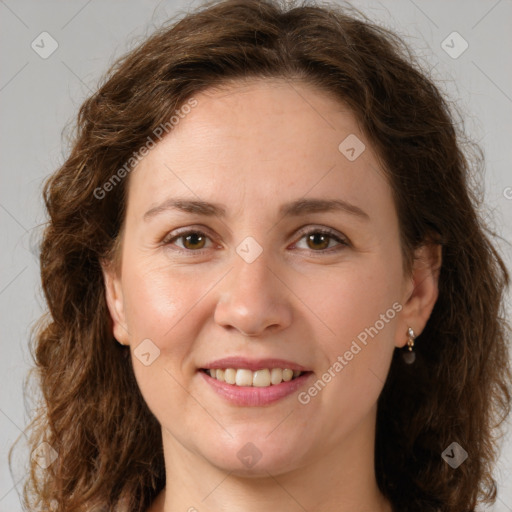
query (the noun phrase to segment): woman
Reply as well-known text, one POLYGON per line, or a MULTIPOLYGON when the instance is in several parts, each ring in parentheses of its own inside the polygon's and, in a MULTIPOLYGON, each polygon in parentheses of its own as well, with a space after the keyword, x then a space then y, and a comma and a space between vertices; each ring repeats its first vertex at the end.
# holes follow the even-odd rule
POLYGON ((506 346, 508 329, 500 314, 509 275, 477 212, 478 203, 467 183, 480 160, 464 152, 448 107, 436 87, 417 67, 398 37, 345 9, 314 6, 285 7, 272 2, 229 0, 207 5, 173 25, 164 27, 114 65, 101 88, 80 107, 76 138, 69 158, 46 183, 44 192, 49 221, 41 251, 42 280, 50 314, 38 331, 34 354, 46 403, 32 426, 32 447, 50 454, 45 468, 34 459, 25 492, 30 510, 203 511, 233 510, 398 511, 472 512, 479 502, 493 503, 497 489, 491 475, 497 452, 495 429, 509 412, 511 375, 506 346))

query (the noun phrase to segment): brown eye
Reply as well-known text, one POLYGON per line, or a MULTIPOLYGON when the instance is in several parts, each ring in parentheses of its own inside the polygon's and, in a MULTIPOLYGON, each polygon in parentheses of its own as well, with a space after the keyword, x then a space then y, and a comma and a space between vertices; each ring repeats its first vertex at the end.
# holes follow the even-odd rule
POLYGON ((326 229, 314 229, 306 232, 302 234, 301 240, 305 238, 306 240, 306 249, 313 253, 334 252, 340 249, 344 246, 349 246, 348 241, 341 237, 336 232, 326 229), (337 242, 338 247, 334 247, 333 251, 329 250, 333 247, 330 243, 334 241, 337 242))
MULTIPOLYGON (((332 253, 350 245, 348 241, 333 231, 324 228, 312 230, 303 233, 300 240, 306 239, 306 245, 305 249, 312 253, 332 253)), ((191 253, 195 253, 200 254, 209 248, 205 244, 211 238, 201 231, 195 230, 189 230, 168 237, 162 241, 165 246, 175 246, 178 252, 191 253), (176 242, 181 240, 181 244, 176 242)))
POLYGON ((201 249, 204 247, 205 239, 206 237, 201 234, 195 232, 185 236, 185 235, 178 237, 184 240, 183 244, 185 248, 190 250, 197 249, 201 249))
POLYGON ((167 238, 163 241, 164 245, 175 245, 184 252, 201 252, 201 250, 205 248, 206 241, 210 238, 201 231, 193 231, 189 230, 180 234, 167 238), (183 241, 180 246, 180 244, 174 244, 174 242, 179 240, 183 241))
POLYGON ((318 249, 322 250, 326 249, 329 245, 330 236, 323 233, 316 233, 307 235, 307 239, 308 245, 311 249, 318 249))

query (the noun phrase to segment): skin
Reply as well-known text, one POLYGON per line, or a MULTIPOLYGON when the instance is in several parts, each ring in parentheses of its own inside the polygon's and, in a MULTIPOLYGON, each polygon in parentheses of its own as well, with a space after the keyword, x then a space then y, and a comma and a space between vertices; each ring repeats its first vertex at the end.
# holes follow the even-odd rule
POLYGON ((167 485, 149 510, 153 512, 243 510, 249 512, 272 510, 337 512, 390 511, 391 505, 378 490, 374 470, 376 403, 385 381, 394 349, 405 345, 409 325, 419 335, 427 322, 438 295, 437 272, 441 256, 439 247, 424 246, 418 249, 412 275, 403 275, 398 222, 390 187, 383 174, 377 158, 347 106, 310 85, 299 82, 255 79, 234 83, 196 95, 198 104, 139 164, 130 176, 119 266, 103 264, 107 300, 116 340, 131 347, 134 371, 141 393, 162 427, 167 485), (314 382, 348 350, 358 334, 374 324, 396 302, 402 308, 308 404, 300 404, 295 393, 269 406, 241 407, 230 404, 214 392, 197 372, 206 362, 229 355, 291 359, 315 372, 314 382), (344 199, 368 213, 368 220, 338 210, 284 218, 277 213, 280 204, 301 198, 344 199), (180 196, 222 203, 228 212, 225 219, 169 210, 143 221, 144 213, 169 198, 180 196), (349 134, 355 134, 367 147, 355 161, 349 161, 337 148, 349 134), (149 338, 161 351, 149 367, 141 363, 132 350, 149 338), (235 250, 250 235, 262 248, 261 254, 249 264, 235 250), (311 240, 298 230, 304 227, 307 233, 327 226, 349 242, 348 247, 331 238, 311 240), (252 468, 245 467, 236 455, 250 441, 263 456, 252 468), (206 240, 177 238, 165 245, 161 241, 180 228, 193 228, 207 236, 206 240))

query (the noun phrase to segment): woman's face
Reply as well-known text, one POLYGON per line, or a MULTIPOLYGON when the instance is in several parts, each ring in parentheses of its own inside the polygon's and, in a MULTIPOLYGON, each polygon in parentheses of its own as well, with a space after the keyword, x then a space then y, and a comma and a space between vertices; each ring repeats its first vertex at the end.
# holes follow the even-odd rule
POLYGON ((149 153, 130 174, 120 273, 105 272, 109 307, 114 321, 114 334, 118 341, 130 345, 135 376, 145 401, 162 426, 166 449, 239 474, 277 473, 292 470, 362 445, 358 440, 372 438, 377 399, 385 382, 394 348, 405 344, 409 324, 419 333, 430 313, 415 302, 413 277, 403 276, 397 217, 389 185, 370 146, 347 107, 309 85, 275 80, 255 80, 196 95, 197 104, 149 153), (242 385, 213 380, 202 368, 261 369, 258 373, 228 371, 224 375, 242 385), (310 372, 290 382, 269 385, 269 379, 287 375, 272 368, 293 369, 294 365, 310 372), (226 358, 244 358, 248 361, 214 362, 226 358))

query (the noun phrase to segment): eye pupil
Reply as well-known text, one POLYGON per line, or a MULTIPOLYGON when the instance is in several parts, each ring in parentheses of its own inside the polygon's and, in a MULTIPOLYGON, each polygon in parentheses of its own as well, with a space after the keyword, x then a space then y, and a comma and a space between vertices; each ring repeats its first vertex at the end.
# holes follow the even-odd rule
MULTIPOLYGON (((204 246, 204 237, 199 234, 195 233, 191 234, 190 234, 184 237, 186 241, 185 247, 190 240, 191 239, 200 239, 203 243, 204 246)), ((197 242, 192 242, 192 245, 195 246, 197 242)), ((191 247, 196 249, 199 247, 191 247)), ((202 245, 201 247, 198 248, 202 248, 202 245)))
MULTIPOLYGON (((326 248, 329 244, 329 235, 328 235, 321 233, 313 233, 315 234, 310 234, 308 237, 308 242, 312 242, 314 241, 318 242, 318 240, 316 240, 316 237, 319 237, 323 239, 323 243, 321 248, 320 246, 320 250, 326 248)), ((317 246, 312 248, 319 248, 317 244, 317 246)))

